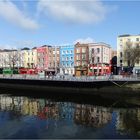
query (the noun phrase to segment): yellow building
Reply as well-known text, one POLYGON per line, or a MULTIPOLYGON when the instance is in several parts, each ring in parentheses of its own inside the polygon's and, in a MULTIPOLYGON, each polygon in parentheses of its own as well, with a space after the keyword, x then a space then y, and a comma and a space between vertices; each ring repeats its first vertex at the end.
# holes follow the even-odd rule
POLYGON ((37 52, 36 48, 31 49, 31 50, 27 48, 25 48, 21 50, 21 62, 24 68, 36 68, 37 64, 37 52))
MULTIPOLYGON (((130 62, 132 60, 125 60, 124 57, 124 50, 128 48, 132 48, 137 47, 137 48, 139 47, 140 49, 140 35, 120 35, 119 37, 118 35, 117 42, 117 66, 121 68, 119 69, 127 72, 129 69, 129 67, 133 67, 130 62)), ((139 56, 139 61, 136 61, 134 65, 133 72, 134 73, 140 73, 140 54, 139 56)))

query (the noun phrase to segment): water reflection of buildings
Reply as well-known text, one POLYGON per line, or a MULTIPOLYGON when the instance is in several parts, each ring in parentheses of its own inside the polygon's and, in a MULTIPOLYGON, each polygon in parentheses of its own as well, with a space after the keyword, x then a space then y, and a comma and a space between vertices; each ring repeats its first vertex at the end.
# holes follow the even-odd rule
POLYGON ((56 121, 59 117, 59 114, 58 103, 47 100, 39 99, 38 102, 39 103, 38 114, 37 114, 40 119, 47 119, 51 118, 52 119, 56 119, 56 121))
POLYGON ((84 105, 76 104, 68 102, 54 102, 50 100, 44 99, 36 99, 24 97, 20 97, 4 96, 0 96, 0 110, 4 110, 7 111, 11 110, 16 112, 16 111, 22 116, 36 116, 40 119, 49 120, 62 121, 66 123, 76 123, 76 124, 92 126, 97 127, 101 127, 106 124, 111 120, 111 110, 103 107, 96 107, 89 105, 84 105))
POLYGON ((74 112, 74 104, 72 103, 60 103, 59 108, 61 113, 60 114, 60 118, 68 121, 68 120, 72 121, 73 120, 74 112))
POLYGON ((123 109, 117 110, 117 117, 116 124, 116 128, 119 133, 123 135, 123 134, 130 133, 136 134, 140 136, 140 108, 135 108, 137 109, 123 109))
POLYGON ((80 105, 77 104, 75 109, 75 113, 74 117, 75 123, 80 124, 87 125, 89 126, 100 127, 106 124, 111 120, 112 116, 110 109, 109 109, 102 107, 95 107, 88 105, 82 105, 78 104, 80 105))
POLYGON ((21 107, 23 103, 23 97, 18 97, 6 96, 2 96, 1 94, 0 99, 0 110, 9 110, 20 111, 21 109, 21 107))

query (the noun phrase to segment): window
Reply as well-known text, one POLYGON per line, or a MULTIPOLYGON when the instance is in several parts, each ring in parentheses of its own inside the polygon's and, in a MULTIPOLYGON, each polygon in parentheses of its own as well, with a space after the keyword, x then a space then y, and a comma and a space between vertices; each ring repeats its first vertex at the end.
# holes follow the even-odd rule
POLYGON ((80 55, 76 55, 76 59, 79 60, 80 60, 80 55))
POLYGON ((76 53, 80 53, 80 48, 77 48, 76 51, 76 53))
POLYGON ((100 60, 100 57, 97 57, 97 61, 99 64, 100 60))
POLYGON ((127 40, 130 42, 132 40, 128 38, 127 40))
POLYGON ((97 48, 97 53, 100 53, 100 48, 97 48))
POLYGON ((71 66, 73 66, 73 64, 75 63, 71 62, 71 66))
POLYGON ((86 52, 86 48, 82 48, 82 53, 85 53, 86 52))
POLYGON ((82 59, 86 60, 84 59, 86 59, 86 55, 84 54, 82 54, 82 59))
POLYGON ((71 74, 73 74, 73 70, 71 70, 71 74))
POLYGON ((139 41, 139 38, 136 38, 136 41, 139 41))
POLYGON ((120 52, 120 57, 122 57, 122 52, 120 52))
POLYGON ((130 60, 127 61, 128 66, 130 66, 130 60))
POLYGON ((86 62, 84 61, 82 61, 82 66, 86 66, 86 62))
POLYGON ((92 57, 92 63, 94 63, 94 57, 92 57))
POLYGON ((76 66, 80 66, 80 62, 76 62, 76 66))
POLYGON ((91 51, 92 53, 93 55, 94 53, 94 49, 93 47, 91 51))

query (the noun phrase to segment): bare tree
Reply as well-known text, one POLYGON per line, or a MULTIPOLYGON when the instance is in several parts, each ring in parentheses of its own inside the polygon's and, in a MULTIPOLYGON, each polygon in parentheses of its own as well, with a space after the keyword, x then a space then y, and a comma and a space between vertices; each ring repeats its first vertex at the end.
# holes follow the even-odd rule
POLYGON ((20 58, 19 54, 17 50, 11 50, 10 52, 9 50, 8 57, 8 61, 10 68, 16 69, 15 68, 15 66, 18 66, 18 61, 19 63, 20 58))
POLYGON ((134 67, 136 63, 140 61, 140 44, 136 43, 134 47, 126 47, 124 50, 124 61, 127 62, 127 65, 133 67, 134 67))

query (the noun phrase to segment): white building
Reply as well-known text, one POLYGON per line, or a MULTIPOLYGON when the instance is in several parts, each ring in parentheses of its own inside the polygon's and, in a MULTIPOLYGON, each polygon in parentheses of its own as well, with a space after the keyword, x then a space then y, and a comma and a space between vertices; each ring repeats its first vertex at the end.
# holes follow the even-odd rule
MULTIPOLYGON (((140 35, 120 35, 119 37, 118 35, 117 42, 117 66, 120 67, 121 70, 124 70, 129 68, 130 66, 131 68, 130 60, 124 60, 124 50, 129 47, 131 48, 139 46, 137 47, 140 47, 140 35)), ((134 73, 138 73, 139 72, 140 74, 140 60, 139 58, 139 62, 138 60, 134 65, 133 71, 134 73)), ((140 54, 139 57, 140 58, 140 54)))

